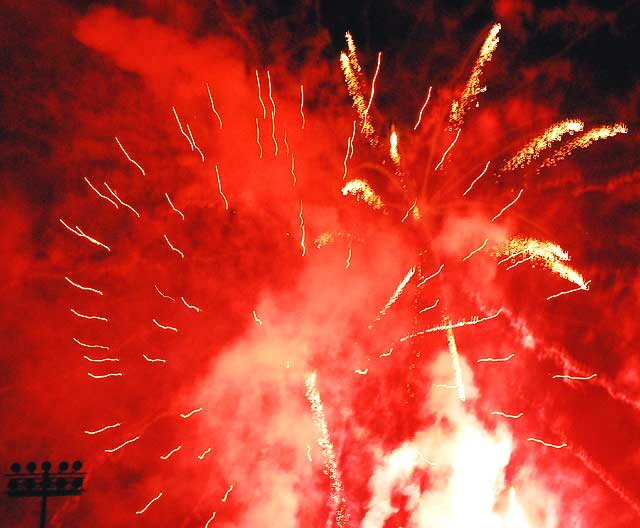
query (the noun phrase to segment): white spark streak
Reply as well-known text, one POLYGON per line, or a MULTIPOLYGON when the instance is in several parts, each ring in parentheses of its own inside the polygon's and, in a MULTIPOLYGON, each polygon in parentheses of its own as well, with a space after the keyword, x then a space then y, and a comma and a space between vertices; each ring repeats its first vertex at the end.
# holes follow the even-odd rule
POLYGON ((400 342, 403 342, 409 339, 423 335, 427 333, 462 327, 462 326, 473 325, 493 319, 499 316, 502 312, 502 308, 495 313, 489 316, 480 319, 477 315, 470 320, 462 320, 455 323, 451 323, 443 325, 432 327, 425 330, 408 335, 400 339, 400 342))
POLYGON ((84 343, 75 338, 72 338, 75 342, 81 346, 89 348, 97 348, 102 349, 109 350, 109 346, 97 345, 93 345, 84 343))
POLYGON ((295 188, 297 181, 297 180, 295 172, 295 158, 293 153, 291 153, 291 173, 293 177, 293 185, 295 188))
POLYGON ((541 444, 545 446, 554 448, 559 449, 567 446, 568 444, 564 443, 556 445, 556 444, 547 443, 539 439, 535 438, 529 438, 527 440, 529 441, 533 441, 541 444))
POLYGON ((486 247, 486 246, 488 242, 488 238, 486 238, 482 245, 475 249, 462 259, 462 261, 465 261, 475 254, 479 252, 486 247))
POLYGON ((361 375, 366 375, 368 372, 368 368, 364 369, 366 370, 362 370, 358 369, 354 370, 354 373, 361 375))
POLYGON ((478 359, 477 362, 502 362, 507 361, 511 359, 516 355, 512 353, 508 356, 503 358, 486 358, 478 359))
POLYGON ((144 170, 136 161, 132 159, 124 148, 121 143, 117 137, 115 137, 116 142, 127 158, 127 159, 139 169, 143 175, 144 176, 145 175, 145 171, 144 170))
POLYGON ((438 270, 436 272, 422 280, 419 284, 418 282, 417 288, 418 288, 422 287, 425 283, 436 276, 441 272, 444 267, 444 264, 442 264, 438 270))
POLYGON ((275 102, 272 96, 272 87, 270 75, 270 71, 268 69, 267 71, 269 95, 269 98, 272 105, 271 119, 272 123, 272 139, 274 143, 275 147, 275 152, 274 154, 277 158, 278 152, 278 145, 275 134, 275 123, 276 109, 275 102))
POLYGON ((372 82, 370 96, 367 108, 365 110, 363 124, 361 131, 361 134, 365 130, 367 123, 368 116, 370 108, 372 104, 373 99, 375 90, 375 83, 379 72, 381 60, 381 52, 379 52, 377 59, 377 64, 376 68, 372 82))
POLYGON ((416 198, 413 203, 410 207, 406 212, 401 221, 401 223, 404 223, 413 209, 416 207, 417 202, 417 198, 416 198))
POLYGON ((490 164, 490 161, 488 161, 484 169, 478 177, 474 179, 468 188, 463 194, 463 196, 467 196, 465 195, 472 189, 475 184, 486 172, 490 164))
POLYGON ((176 452, 180 450, 182 447, 182 445, 180 445, 173 449, 165 455, 160 456, 160 457, 162 460, 166 460, 170 457, 176 452))
POLYGON ((456 136, 452 142, 449 146, 445 151, 440 161, 436 166, 434 169, 434 173, 436 171, 442 166, 447 155, 453 147, 457 141, 461 131, 461 129, 458 129, 456 136))
POLYGON ((112 200, 107 196, 102 194, 98 189, 94 187, 90 181, 85 177, 84 178, 84 179, 91 189, 100 197, 104 199, 114 205, 116 209, 120 209, 117 203, 112 200))
MULTIPOLYGON (((387 311, 397 300, 402 293, 404 289, 409 282, 413 276, 415 272, 415 266, 410 268, 406 275, 398 285, 396 289, 392 295, 382 309, 381 309, 374 322, 379 320, 385 315, 387 311)), ((369 328, 373 327, 369 324, 369 328)))
POLYGON ((90 435, 98 434, 104 431, 109 429, 118 427, 122 425, 121 423, 114 423, 116 424, 108 425, 100 429, 94 431, 90 431, 86 430, 83 432, 90 435))
POLYGON ((306 455, 309 462, 312 462, 311 451, 311 446, 309 445, 307 445, 307 448, 306 455))
POLYGON ((211 93, 208 83, 206 83, 206 85, 212 109, 214 113, 218 119, 220 127, 221 130, 223 126, 222 120, 219 114, 216 110, 214 104, 211 93))
POLYGON ((518 261, 511 265, 506 268, 506 270, 509 270, 517 266, 534 258, 537 255, 531 255, 519 261, 518 261))
POLYGON ((142 353, 144 359, 149 362, 159 362, 166 363, 166 361, 165 359, 157 358, 150 358, 143 353, 143 355, 142 353))
POLYGON ((69 283, 77 288, 81 289, 81 290, 93 292, 98 294, 102 296, 103 292, 99 290, 92 288, 80 285, 81 284, 76 283, 72 280, 66 276, 65 275, 65 280, 69 283))
POLYGON ((304 130, 305 124, 305 116, 303 111, 304 99, 304 93, 303 86, 302 84, 300 85, 301 97, 300 112, 302 120, 301 129, 302 130, 304 130))
POLYGON ((344 490, 339 469, 338 468, 333 445, 331 441, 325 417, 323 404, 316 386, 316 375, 314 371, 305 381, 307 389, 305 394, 310 404, 314 423, 319 430, 320 436, 317 441, 322 450, 325 464, 325 470, 329 477, 331 482, 331 489, 330 494, 334 511, 336 511, 336 519, 338 526, 342 528, 344 524, 341 520, 348 520, 348 514, 346 514, 346 501, 343 495, 344 490))
POLYGON ((153 321, 155 325, 164 330, 169 330, 173 331, 177 333, 178 331, 178 329, 174 327, 170 326, 166 326, 160 323, 154 318, 151 320, 153 321))
MULTIPOLYGON (((463 402, 466 400, 465 391, 462 376, 460 362, 454 335, 452 328, 447 328, 447 336, 448 346, 452 361, 456 380, 456 387, 459 399, 463 402)), ((449 319, 445 316, 444 321, 445 325, 449 323, 449 319)))
POLYGON ((175 109, 176 108, 172 106, 172 108, 173 112, 178 124, 180 131, 182 134, 187 140, 190 146, 192 151, 194 150, 194 146, 190 138, 185 132, 183 128, 177 113, 175 109))
POLYGON ((498 262, 497 264, 499 265, 515 257, 524 253, 525 253, 526 249, 516 253, 508 255, 504 258, 499 261, 498 262))
POLYGON ((170 300, 175 302, 175 300, 173 297, 166 295, 154 284, 154 286, 156 290, 162 297, 170 300))
POLYGON ((229 208, 229 204, 225 195, 222 189, 221 182, 221 180, 219 170, 217 164, 215 166, 216 173, 219 192, 225 203, 225 209, 228 210, 229 208))
POLYGON ((230 493, 233 489, 233 485, 231 484, 225 493, 223 499, 222 497, 221 502, 226 502, 227 499, 230 493))
POLYGON ((351 264, 352 252, 352 248, 350 247, 348 251, 347 259, 346 260, 345 265, 345 269, 349 269, 349 268, 351 264))
POLYGON ((202 163, 204 163, 205 159, 204 155, 200 148, 197 145, 189 125, 187 122, 186 126, 193 145, 196 150, 198 151, 201 156, 202 163))
POLYGON ((207 448, 202 454, 197 456, 199 460, 202 460, 206 455, 212 451, 212 449, 211 448, 207 448))
POLYGON ((120 204, 126 207, 132 211, 139 219, 140 215, 137 210, 127 203, 126 203, 116 194, 115 190, 111 189, 107 183, 103 182, 104 185, 107 189, 116 199, 120 204))
POLYGON ((147 504, 142 510, 134 512, 137 514, 141 514, 145 512, 150 506, 153 503, 159 499, 163 494, 161 491, 157 496, 150 500, 147 504))
POLYGON ((305 240, 305 228, 303 216, 303 202, 304 201, 300 200, 300 207, 299 216, 300 220, 301 238, 300 245, 302 249, 302 256, 304 257, 306 253, 305 240))
POLYGON ((62 219, 59 219, 63 226, 73 233, 82 238, 84 238, 94 244, 102 247, 109 252, 111 251, 110 247, 95 239, 87 235, 76 225, 75 229, 66 224, 62 219))
POLYGON ((217 512, 213 512, 212 516, 208 519, 206 523, 204 528, 208 528, 210 523, 215 519, 216 513, 217 512))
POLYGON ((498 218, 509 208, 516 203, 522 194, 524 190, 525 189, 521 189, 515 199, 504 207, 501 211, 492 218, 492 222, 496 220, 498 218))
POLYGON ((121 373, 111 373, 100 375, 95 375, 89 372, 87 373, 91 378, 98 379, 103 379, 111 377, 118 377, 124 375, 121 373))
POLYGON ((197 408, 185 414, 180 414, 180 417, 184 419, 186 419, 193 415, 194 414, 202 411, 204 409, 202 408, 197 408))
POLYGON ((385 357, 387 357, 391 355, 393 351, 393 347, 391 347, 388 352, 380 354, 379 356, 380 358, 385 357))
POLYGON ((343 174, 343 178, 341 179, 345 180, 347 175, 348 170, 347 167, 347 159, 348 159, 351 147, 351 137, 347 137, 347 150, 345 154, 345 157, 343 161, 343 169, 344 167, 343 174))
POLYGON ((181 257, 182 258, 184 258, 184 253, 175 247, 169 240, 166 234, 163 235, 167 243, 171 249, 172 250, 178 253, 181 257))
POLYGON ((165 196, 171 208, 180 216, 183 221, 185 220, 184 214, 179 210, 175 207, 170 198, 168 194, 169 193, 165 193, 165 196))
POLYGON ((427 105, 430 99, 432 88, 432 86, 430 86, 425 100, 419 112, 419 116, 414 128, 415 131, 418 127, 421 121, 423 112, 427 105))
POLYGON ((504 417, 513 419, 517 419, 523 416, 523 412, 518 413, 520 414, 514 415, 510 414, 499 411, 492 411, 491 414, 494 415, 498 415, 504 417))
POLYGON ((285 127, 283 141, 285 145, 286 149, 287 155, 288 156, 290 152, 289 146, 287 140, 287 131, 285 127))
POLYGON ((255 310, 253 310, 252 314, 255 321, 255 322, 262 326, 263 322, 257 315, 255 310))
POLYGON ((112 453, 117 451, 123 447, 129 444, 138 440, 142 436, 138 436, 126 441, 120 445, 115 448, 111 449, 105 449, 106 454, 107 453, 112 453))
POLYGON ((353 124, 352 132, 350 145, 351 151, 351 152, 349 156, 350 160, 353 156, 354 152, 354 145, 356 130, 356 122, 354 119, 353 124))
POLYGON ((85 355, 83 358, 90 362, 100 363, 103 362, 119 362, 119 358, 105 358, 97 359, 91 358, 85 355))
POLYGON ((261 160, 263 156, 263 152, 262 147, 260 141, 260 132, 258 118, 255 118, 256 128, 256 141, 259 147, 259 157, 261 160))
POLYGON ((589 285, 591 281, 587 281, 584 285, 584 287, 580 287, 573 289, 565 291, 560 292, 556 294, 550 296, 545 300, 549 300, 560 296, 563 295, 583 290, 583 291, 587 291, 589 290, 588 285, 589 285))
POLYGON ((418 312, 420 314, 425 312, 434 308, 438 305, 439 301, 439 299, 436 299, 436 300, 432 305, 425 308, 424 308, 418 312))
POLYGON ((92 316, 83 314, 71 308, 70 311, 75 315, 81 318, 85 319, 94 320, 98 320, 108 322, 108 319, 104 317, 98 316, 92 316))
POLYGON ((553 375, 552 378, 555 379, 561 379, 582 380, 589 380, 594 378, 598 375, 595 373, 593 374, 585 377, 566 375, 553 375))
POLYGON ((263 110, 263 119, 266 119, 266 107, 263 100, 262 101, 260 82, 258 70, 256 69, 255 73, 256 73, 257 86, 258 90, 258 98, 262 106, 263 110))
POLYGON ((194 305, 189 304, 185 299, 185 298, 181 296, 181 300, 186 307, 195 311, 199 313, 201 310, 200 308, 194 305))

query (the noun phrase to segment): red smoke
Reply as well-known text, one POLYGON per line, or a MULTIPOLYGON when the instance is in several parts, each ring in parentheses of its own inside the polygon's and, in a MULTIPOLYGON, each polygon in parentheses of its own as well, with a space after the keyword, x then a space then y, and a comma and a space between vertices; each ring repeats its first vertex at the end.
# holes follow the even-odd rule
MULTIPOLYGON (((626 12, 602 12, 572 2, 567 10, 536 9, 528 2, 497 2, 492 13, 470 5, 457 13, 433 6, 361 14, 382 28, 379 39, 342 23, 347 15, 307 5, 292 13, 266 5, 242 9, 221 4, 170 8, 153 1, 117 8, 48 2, 4 7, 6 54, 3 159, 4 234, 2 238, 4 366, 2 379, 3 463, 82 458, 89 473, 83 497, 49 502, 53 526, 106 525, 203 526, 216 511, 210 526, 321 526, 334 516, 318 426, 305 395, 305 379, 315 371, 352 526, 418 526, 462 522, 457 512, 494 499, 502 523, 512 485, 530 526, 636 526, 639 516, 638 451, 640 379, 636 314, 640 305, 638 242, 637 72, 620 77, 618 88, 590 68, 580 45, 605 29, 627 41, 626 12), (346 177, 367 179, 388 206, 384 215, 342 193, 345 155, 355 116, 339 67, 342 32, 352 29, 366 80, 372 79, 379 43, 385 44, 371 117, 384 146, 392 124, 399 132, 404 188, 385 153, 357 134, 346 177), (495 170, 530 139, 564 117, 580 117, 590 126, 623 121, 630 133, 600 142, 539 173, 532 169, 496 176, 495 170), (590 288, 546 302, 545 297, 574 286, 543 268, 526 264, 507 271, 489 251, 461 261, 487 237, 496 245, 515 235, 556 242, 572 255, 571 265, 591 281, 590 288), (502 21, 501 44, 481 80, 487 85, 441 171, 431 171, 455 136, 445 127, 449 104, 461 91, 491 22, 502 21), (500 318, 454 331, 468 396, 463 405, 453 392, 433 387, 453 379, 445 331, 400 343, 401 337, 441 323, 489 315, 503 307, 500 318), (375 321, 403 277, 416 265, 420 267, 396 303, 375 321), (104 182, 141 215, 97 196, 84 179, 115 202, 104 182), (421 221, 401 221, 419 187, 421 221), (412 127, 430 84, 434 92, 417 132, 412 127), (110 252, 68 231, 60 220, 109 246, 110 252), (461 195, 490 159, 492 168, 467 197, 461 195), (522 199, 497 222, 490 219, 522 189, 522 199), (553 379, 552 374, 593 374, 591 382, 553 379), (477 482, 476 494, 454 484, 456 473, 466 482, 477 482), (415 285, 442 265, 446 267, 420 291, 415 285), (569 446, 557 450, 526 440, 531 437, 569 446), (496 410, 525 413, 512 421, 490 413, 496 410), (65 278, 101 291, 103 295, 74 288, 65 278), (504 364, 476 361, 516 354, 504 364), (545 38, 563 28, 557 48, 545 38), (104 452, 138 436, 138 440, 113 453, 104 452), (162 491, 162 496, 141 515, 135 514, 162 491), (120 426, 92 435, 86 433, 117 422, 120 426), (333 238, 325 245, 314 242, 327 231, 333 238), (69 311, 108 318, 88 321, 69 311), (94 380, 86 373, 123 375, 94 380), (191 145, 187 124, 205 159, 191 145), (266 112, 257 97, 256 69, 266 112), (223 125, 212 111, 207 84, 223 125), (72 339, 109 348, 84 348, 72 339), (413 36, 402 30, 415 17, 413 36), (120 361, 92 363, 85 356, 120 361), (114 137, 144 172, 127 159, 114 137), (413 456, 416 450, 441 468, 413 456), (435 309, 417 313, 439 299, 435 309)), ((35 526, 37 502, 2 498, 6 526, 35 526)), ((479 520, 478 526, 521 526, 479 520)))

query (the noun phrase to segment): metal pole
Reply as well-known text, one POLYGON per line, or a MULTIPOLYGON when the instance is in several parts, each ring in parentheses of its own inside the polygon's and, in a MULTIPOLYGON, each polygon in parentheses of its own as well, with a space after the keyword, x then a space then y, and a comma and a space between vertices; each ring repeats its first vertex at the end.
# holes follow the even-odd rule
POLYGON ((47 497, 46 492, 42 495, 41 509, 40 522, 40 528, 45 528, 46 526, 46 499, 47 497))

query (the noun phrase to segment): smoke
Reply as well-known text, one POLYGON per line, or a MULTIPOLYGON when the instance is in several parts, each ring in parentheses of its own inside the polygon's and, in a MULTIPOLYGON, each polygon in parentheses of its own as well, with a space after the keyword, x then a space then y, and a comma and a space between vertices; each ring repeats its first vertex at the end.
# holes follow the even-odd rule
MULTIPOLYGON (((556 121, 577 114, 591 124, 631 119, 638 99, 630 85, 602 96, 599 80, 584 106, 573 83, 590 79, 581 54, 569 57, 538 44, 568 20, 565 38, 574 48, 602 14, 613 30, 621 17, 581 6, 566 13, 521 2, 497 2, 492 11, 469 4, 461 13, 445 7, 370 7, 342 27, 343 18, 324 5, 306 3, 293 12, 266 4, 241 8, 221 3, 173 6, 151 1, 120 8, 57 2, 4 6, 7 66, 2 78, 7 96, 2 114, 3 148, 2 326, 5 343, 0 381, 3 452, 21 462, 82 458, 89 473, 86 493, 78 499, 52 500, 53 525, 92 523, 202 526, 216 512, 212 526, 320 526, 336 520, 318 426, 305 397, 305 379, 314 371, 352 526, 477 526, 507 528, 603 525, 613 527, 635 522, 634 512, 610 513, 637 494, 636 412, 640 384, 635 317, 640 298, 633 207, 635 134, 571 158, 544 174, 494 173, 522 145, 556 121), (338 65, 345 30, 353 31, 366 79, 371 79, 380 43, 386 43, 370 117, 385 146, 388 130, 398 130, 402 174, 357 134, 352 158, 347 150, 355 118, 338 65), (525 265, 506 271, 491 252, 515 235, 555 240, 573 256, 571 264, 593 282, 590 290, 546 304, 544 298, 568 286, 546 270, 525 265), (453 139, 443 117, 460 91, 487 27, 497 17, 504 23, 500 46, 483 79, 488 84, 440 171, 431 172, 453 139), (399 343, 403 336, 449 321, 484 317, 502 307, 501 318, 454 330, 467 402, 448 387, 456 378, 443 331, 399 343), (579 445, 621 482, 618 495, 575 454, 526 442, 532 436, 579 445), (345 177, 367 179, 386 205, 380 213, 340 193, 345 177), (578 367, 599 373, 594 383, 563 382, 550 377, 578 367), (434 93, 419 129, 412 129, 429 85, 434 93), (489 221, 523 187, 522 199, 498 222, 489 221), (394 303, 389 300, 409 268, 416 271, 394 303), (110 252, 65 228, 59 220, 110 247, 110 252), (401 220, 415 199, 422 217, 401 220), (380 29, 365 29, 361 19, 376 16, 380 29), (495 411, 524 415, 516 420, 490 414, 495 411), (442 271, 419 289, 416 284, 442 267, 442 271), (463 195, 491 159, 490 170, 463 195), (163 495, 139 516, 134 515, 162 491, 163 495), (83 432, 121 424, 93 436, 83 432), (78 289, 65 278, 103 293, 78 289), (477 362, 514 355, 506 362, 477 362)), ((35 523, 32 504, 4 498, 2 517, 17 527, 35 523)))

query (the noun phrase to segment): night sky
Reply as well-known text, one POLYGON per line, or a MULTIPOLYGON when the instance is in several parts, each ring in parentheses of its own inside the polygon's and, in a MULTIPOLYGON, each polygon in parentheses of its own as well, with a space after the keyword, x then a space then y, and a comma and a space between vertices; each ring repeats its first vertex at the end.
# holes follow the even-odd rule
MULTIPOLYGON (((640 66, 640 3, 534 2, 325 2, 94 2, 46 1, 1 3, 1 179, 3 203, 0 409, 2 465, 82 460, 87 474, 82 497, 49 499, 49 526, 308 527, 429 528, 640 527, 640 263, 640 66), (381 60, 367 120, 376 132, 368 137, 339 69, 347 30, 356 42, 364 101, 369 102, 379 51, 381 60), (523 260, 509 244, 525 238, 557 244, 571 257, 566 262, 589 286, 558 297, 579 283, 539 257, 523 260), (460 124, 449 118, 453 101, 460 100, 487 34, 500 22, 499 45, 480 73, 480 87, 460 124), (582 130, 562 135, 512 170, 508 163, 536 137, 564 119, 580 120, 582 130), (624 132, 553 158, 598 127, 618 125, 624 132), (376 204, 343 189, 351 181, 366 182, 380 199, 376 204), (398 133, 399 162, 389 155, 390 134, 398 133)), ((37 526, 39 500, 3 496, 0 500, 0 526, 37 526)))

